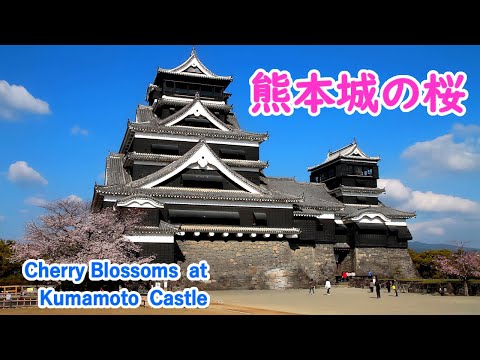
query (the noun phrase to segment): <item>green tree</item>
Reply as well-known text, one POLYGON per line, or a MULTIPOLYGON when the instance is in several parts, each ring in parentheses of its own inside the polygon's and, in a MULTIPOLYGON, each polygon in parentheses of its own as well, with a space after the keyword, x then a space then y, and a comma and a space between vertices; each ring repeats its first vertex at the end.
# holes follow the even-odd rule
POLYGON ((17 285, 29 283, 23 278, 21 269, 22 263, 20 262, 12 262, 11 258, 13 251, 12 247, 15 242, 11 240, 4 240, 0 239, 0 286, 11 285, 17 285))
POLYGON ((445 258, 450 258, 452 255, 452 251, 446 249, 438 250, 430 250, 418 253, 409 248, 409 252, 413 262, 419 274, 423 278, 438 279, 443 277, 443 274, 440 270, 436 260, 439 256, 445 258))

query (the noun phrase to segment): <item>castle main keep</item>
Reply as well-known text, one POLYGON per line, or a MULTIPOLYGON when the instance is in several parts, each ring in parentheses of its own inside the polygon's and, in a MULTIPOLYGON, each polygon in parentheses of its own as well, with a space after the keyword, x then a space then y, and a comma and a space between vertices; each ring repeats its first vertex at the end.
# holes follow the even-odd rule
POLYGON ((371 271, 381 276, 416 277, 416 271, 407 250, 411 236, 406 221, 416 214, 387 207, 377 197, 386 190, 377 187, 379 158, 366 155, 355 141, 340 149, 328 153, 323 162, 308 168, 310 182, 297 182, 294 177, 270 177, 263 174, 268 163, 260 159, 260 145, 268 138, 268 134, 243 131, 228 101, 230 94, 226 90, 233 77, 216 75, 203 64, 193 49, 190 58, 174 69, 158 69, 154 81, 147 88, 145 105, 138 105, 135 120, 128 122, 118 153, 112 153, 107 157, 105 184, 95 186, 92 205, 96 210, 108 207, 146 209, 146 221, 127 237, 132 241, 141 244, 143 255, 154 255, 156 262, 178 263, 185 269, 190 263, 205 260, 210 264, 210 281, 203 286, 207 289, 275 289, 304 287, 311 277, 321 282, 327 277, 331 279, 345 271, 363 275, 371 271))

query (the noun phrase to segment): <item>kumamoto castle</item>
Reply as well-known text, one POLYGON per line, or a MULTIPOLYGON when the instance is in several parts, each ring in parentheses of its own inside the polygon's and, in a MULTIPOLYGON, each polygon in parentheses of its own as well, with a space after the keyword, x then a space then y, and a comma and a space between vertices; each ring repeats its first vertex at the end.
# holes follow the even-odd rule
POLYGON ((106 160, 105 185, 95 185, 92 206, 97 210, 108 207, 145 209, 148 215, 145 223, 130 234, 129 239, 141 244, 143 255, 156 255, 155 262, 178 263, 185 269, 190 263, 205 260, 210 264, 210 280, 202 287, 206 289, 274 289, 304 287, 311 277, 320 282, 346 271, 365 276, 370 270, 381 276, 416 277, 416 271, 407 250, 411 235, 405 222, 416 214, 391 208, 383 204, 377 197, 386 190, 377 187, 379 157, 371 157, 364 153, 355 141, 338 150, 319 156, 319 164, 309 167, 310 182, 299 182, 293 177, 268 177, 263 171, 269 163, 260 159, 260 144, 268 138, 268 134, 243 131, 228 101, 231 94, 225 92, 233 77, 215 75, 200 60, 193 49, 191 55, 183 64, 171 70, 159 68, 153 83, 148 86, 146 97, 147 105, 138 105, 135 121, 129 121, 118 153, 110 153, 106 160))

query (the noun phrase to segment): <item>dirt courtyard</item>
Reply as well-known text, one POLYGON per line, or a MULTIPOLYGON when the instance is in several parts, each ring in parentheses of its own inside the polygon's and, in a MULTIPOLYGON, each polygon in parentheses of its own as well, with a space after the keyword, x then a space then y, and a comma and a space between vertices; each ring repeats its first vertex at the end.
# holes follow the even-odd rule
POLYGON ((480 296, 438 296, 409 293, 400 293, 397 298, 393 292, 389 293, 382 289, 381 298, 377 299, 375 293, 370 293, 368 289, 363 289, 333 286, 332 295, 326 295, 324 289, 317 288, 314 295, 308 295, 308 289, 278 290, 241 290, 209 291, 211 302, 209 307, 205 309, 154 309, 147 307, 140 307, 136 309, 41 309, 37 308, 9 309, 0 309, 0 315, 112 315, 257 315, 285 315, 292 314, 315 315, 332 315, 336 314, 349 315, 480 315, 480 296))

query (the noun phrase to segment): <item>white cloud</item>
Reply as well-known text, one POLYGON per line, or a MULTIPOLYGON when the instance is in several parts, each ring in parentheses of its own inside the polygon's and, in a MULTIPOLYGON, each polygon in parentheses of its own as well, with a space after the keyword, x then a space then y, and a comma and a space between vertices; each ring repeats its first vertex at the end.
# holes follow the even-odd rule
POLYGON ((65 198, 68 200, 76 202, 83 202, 83 199, 80 197, 76 195, 72 194, 65 198))
POLYGON ((472 125, 454 124, 451 133, 440 136, 432 140, 415 143, 404 150, 401 156, 406 159, 412 161, 413 168, 417 175, 425 176, 446 171, 459 171, 464 172, 478 170, 480 169, 480 126, 472 125))
POLYGON ((450 243, 455 240, 460 241, 468 241, 472 243, 469 246, 480 248, 480 241, 477 234, 480 234, 480 204, 472 200, 445 194, 439 194, 429 191, 425 192, 414 190, 404 184, 398 179, 378 179, 378 186, 385 189, 386 193, 379 198, 387 204, 399 209, 417 212, 417 218, 408 221, 408 226, 412 234, 415 241, 437 244, 438 243, 450 243))
POLYGON ((400 180, 396 179, 378 179, 377 182, 379 188, 386 188, 386 197, 395 201, 404 201, 409 199, 411 193, 411 189, 405 186, 400 180))
POLYGON ((74 135, 79 135, 88 136, 89 133, 88 130, 80 128, 78 125, 76 125, 72 128, 71 129, 71 134, 74 135))
POLYGON ((3 222, 6 218, 6 216, 0 215, 0 222, 3 222))
POLYGON ((20 85, 10 85, 6 80, 0 80, 0 117, 7 119, 12 119, 16 116, 18 112, 29 112, 39 114, 49 114, 50 112, 49 104, 41 99, 36 98, 28 92, 26 88, 20 85))
POLYGON ((473 125, 465 125, 457 123, 453 125, 453 132, 458 135, 461 136, 468 137, 474 135, 480 135, 480 126, 472 124, 473 125))
POLYGON ((456 242, 462 242, 467 243, 467 247, 480 248, 480 240, 477 235, 480 231, 480 220, 476 214, 474 217, 442 217, 430 219, 424 221, 410 222, 408 226, 412 234, 414 240, 426 243, 439 244, 437 243, 453 244, 456 242))
POLYGON ((25 214, 29 212, 29 210, 27 209, 20 209, 19 212, 23 214, 25 214))
POLYGON ((7 176, 8 179, 13 182, 25 185, 39 184, 46 185, 49 183, 45 178, 41 176, 41 174, 28 165, 26 161, 17 161, 9 166, 9 170, 7 176))
POLYGON ((25 199, 24 203, 30 205, 39 206, 40 207, 45 205, 48 204, 48 201, 43 198, 34 196, 26 199, 25 199))
POLYGON ((477 202, 467 199, 450 195, 440 194, 434 193, 430 191, 426 192, 413 190, 405 185, 398 179, 378 179, 378 186, 385 189, 386 193, 381 198, 392 202, 403 208, 412 211, 445 212, 475 213, 480 210, 480 206, 477 202))
POLYGON ((415 238, 423 238, 431 236, 444 236, 449 228, 455 225, 456 222, 453 218, 446 218, 434 219, 432 220, 417 222, 409 224, 409 228, 415 238))
POLYGON ((474 213, 479 210, 479 204, 471 200, 454 196, 434 193, 430 191, 426 192, 416 191, 412 191, 409 203, 411 203, 411 207, 416 207, 419 211, 442 212, 449 212, 474 213))

